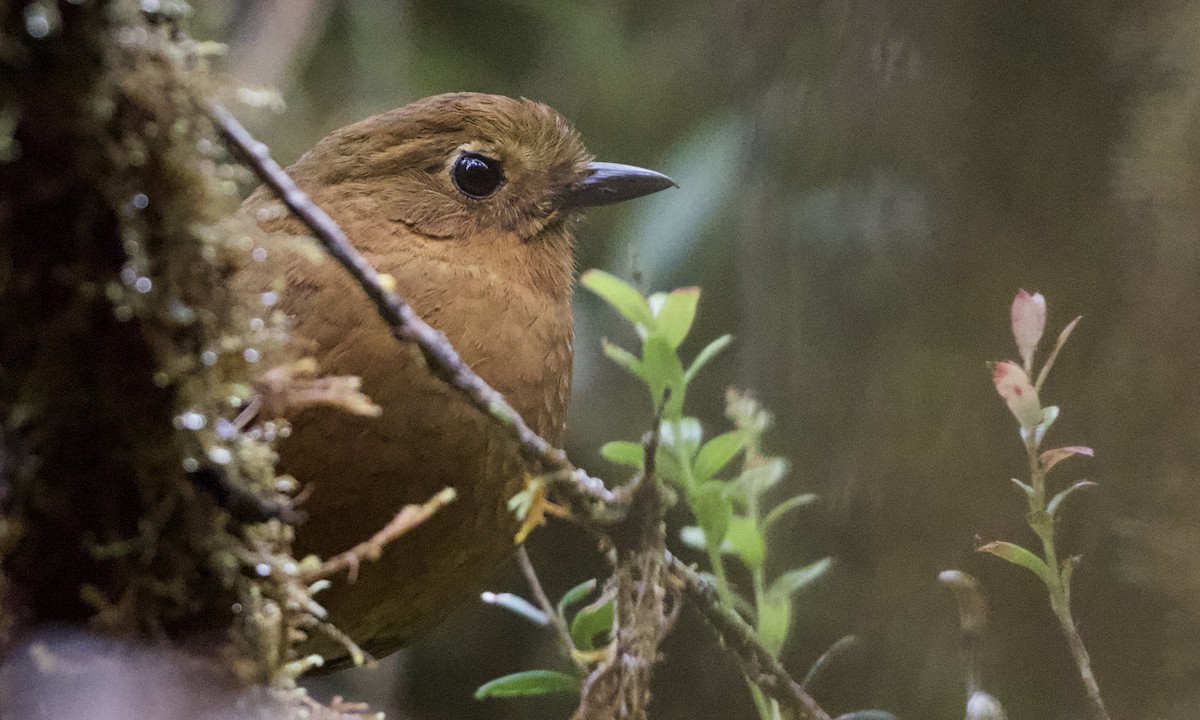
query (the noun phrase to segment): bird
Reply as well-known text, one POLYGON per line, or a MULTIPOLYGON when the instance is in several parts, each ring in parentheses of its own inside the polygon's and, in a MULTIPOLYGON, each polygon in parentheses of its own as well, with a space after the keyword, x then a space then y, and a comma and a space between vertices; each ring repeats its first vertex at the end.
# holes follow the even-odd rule
MULTIPOLYGON (((422 99, 331 132, 287 169, 301 189, 337 222, 351 242, 425 321, 444 334, 469 366, 507 399, 533 430, 558 446, 564 437, 573 359, 572 298, 575 270, 573 233, 582 209, 637 198, 676 185, 668 176, 639 167, 595 161, 572 126, 550 106, 536 101, 479 93, 450 93, 422 99)), ((361 563, 354 577, 340 576, 318 597, 331 624, 377 658, 411 642, 475 592, 514 551, 519 521, 508 502, 524 488, 531 470, 506 432, 428 370, 414 348, 398 341, 348 274, 333 261, 319 262, 285 237, 305 232, 296 219, 272 210, 276 199, 262 187, 245 200, 240 211, 268 232, 257 262, 246 263, 232 283, 237 292, 270 293, 275 307, 289 316, 291 343, 316 360, 323 374, 360 377, 362 391, 381 409, 377 417, 357 416, 319 405, 284 414, 290 434, 278 441, 278 469, 305 486, 304 521, 295 528, 295 552, 326 557, 349 549, 383 527, 405 505, 424 502, 444 487, 453 487, 458 497, 420 526, 387 545, 377 561, 361 563)), ((345 645, 315 633, 302 648, 324 656, 326 671, 351 664, 345 645)))

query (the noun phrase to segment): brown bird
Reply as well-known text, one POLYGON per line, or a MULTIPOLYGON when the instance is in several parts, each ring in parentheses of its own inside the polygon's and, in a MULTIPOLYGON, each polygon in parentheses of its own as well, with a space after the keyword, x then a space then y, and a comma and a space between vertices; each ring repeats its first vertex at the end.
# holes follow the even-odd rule
MULTIPOLYGON (((550 107, 534 101, 457 92, 425 99, 332 132, 288 169, 293 177, 335 220, 376 269, 395 278, 397 290, 427 322, 444 332, 471 367, 504 395, 535 431, 557 445, 563 437, 572 366, 573 227, 578 209, 639 197, 674 185, 665 175, 636 167, 594 162, 574 129, 550 107)), ((319 363, 324 374, 360 376, 363 390, 383 411, 377 418, 355 416, 329 408, 311 407, 292 414, 290 436, 279 443, 280 469, 313 488, 303 507, 309 518, 297 530, 297 552, 329 557, 370 537, 404 505, 423 502, 443 487, 454 487, 459 497, 425 524, 387 546, 380 560, 362 564, 353 583, 341 576, 317 599, 330 611, 330 621, 376 656, 396 650, 472 593, 512 552, 519 521, 506 503, 524 487, 526 468, 506 434, 427 370, 413 349, 397 342, 361 291, 336 262, 315 262, 288 241, 269 241, 265 261, 248 265, 234 281, 245 292, 277 292, 279 306, 293 318, 292 334, 319 363)), ((269 209, 275 198, 261 187, 242 206, 266 229, 302 234, 299 223, 269 209)), ((327 655, 327 668, 347 663, 345 648, 315 638, 309 649, 327 655)))

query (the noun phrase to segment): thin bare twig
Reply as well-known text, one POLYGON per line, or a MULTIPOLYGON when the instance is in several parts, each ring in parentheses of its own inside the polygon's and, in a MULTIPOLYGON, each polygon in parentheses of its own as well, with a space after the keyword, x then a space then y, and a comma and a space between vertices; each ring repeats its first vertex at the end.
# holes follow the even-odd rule
POLYGON ((375 663, 375 658, 364 650, 348 635, 333 624, 328 622, 318 620, 310 615, 311 619, 307 624, 320 630, 339 643, 346 649, 355 667, 375 663))
POLYGON ((524 544, 517 551, 518 562, 536 601, 557 634, 564 651, 581 673, 586 673, 588 668, 574 652, 574 643, 568 627, 542 586, 524 544))
POLYGON ((333 575, 347 570, 349 582, 354 582, 361 560, 373 561, 378 559, 387 544, 424 522, 438 510, 456 498, 456 493, 453 488, 447 487, 422 504, 413 504, 404 506, 391 521, 367 540, 346 551, 325 560, 317 570, 305 576, 305 582, 310 583, 333 575))
POLYGON ((403 299, 384 285, 378 273, 354 247, 334 220, 304 193, 270 155, 266 145, 254 139, 223 104, 209 102, 206 112, 221 135, 245 157, 251 169, 313 234, 326 251, 346 269, 366 293, 378 312, 398 339, 416 343, 433 373, 461 393, 479 410, 497 419, 518 442, 523 456, 554 476, 567 475, 571 482, 555 482, 563 500, 581 520, 593 517, 599 505, 610 515, 613 496, 599 479, 592 477, 572 464, 563 450, 555 447, 532 430, 501 394, 472 371, 442 333, 423 321, 403 299))

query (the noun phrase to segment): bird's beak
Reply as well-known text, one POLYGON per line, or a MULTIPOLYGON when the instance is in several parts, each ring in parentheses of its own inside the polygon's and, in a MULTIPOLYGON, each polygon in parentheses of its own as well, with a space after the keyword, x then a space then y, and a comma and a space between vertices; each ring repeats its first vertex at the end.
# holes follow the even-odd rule
POLYGON ((630 165, 602 162, 591 162, 587 165, 589 173, 586 177, 573 185, 559 204, 560 209, 567 209, 605 205, 645 196, 677 185, 672 179, 658 172, 630 165))

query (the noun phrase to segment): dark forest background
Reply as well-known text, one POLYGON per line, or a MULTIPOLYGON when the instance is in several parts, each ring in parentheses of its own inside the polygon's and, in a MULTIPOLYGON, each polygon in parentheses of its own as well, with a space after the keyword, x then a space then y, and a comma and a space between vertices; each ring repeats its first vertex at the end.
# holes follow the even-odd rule
MULTIPOLYGON (((1057 443, 1093 445, 1096 459, 1074 462, 1059 480, 1088 477, 1101 488, 1073 499, 1060 530, 1064 549, 1085 556, 1075 580, 1074 609, 1114 718, 1191 719, 1200 714, 1200 297, 1198 130, 1200 5, 1188 2, 1099 0, 738 2, 393 1, 198 2, 192 32, 230 45, 224 69, 238 84, 278 88, 287 110, 234 109, 287 162, 337 126, 439 91, 474 90, 537 98, 571 118, 598 158, 654 167, 675 177, 682 189, 624 207, 593 211, 579 233, 579 267, 603 267, 654 290, 696 283, 705 289, 694 344, 733 332, 736 346, 710 368, 690 397, 699 416, 719 425, 725 386, 751 389, 777 415, 768 450, 789 457, 794 469, 780 495, 811 489, 823 500, 777 529, 771 540, 781 568, 833 554, 837 565, 804 601, 784 661, 798 675, 843 633, 861 640, 811 689, 831 713, 877 706, 914 720, 963 717, 962 669, 953 604, 935 580, 942 568, 965 568, 983 581, 993 613, 983 661, 986 684, 1016 720, 1084 717, 1085 703, 1075 670, 1034 576, 973 549, 987 539, 1030 542, 1021 495, 1008 482, 1025 467, 1015 424, 992 388, 983 362, 1013 356, 1007 316, 1010 298, 1021 287, 1047 295, 1052 333, 1077 314, 1085 315, 1043 396, 1064 409, 1051 435, 1057 443)), ((570 701, 473 701, 473 687, 499 674, 554 661, 551 637, 499 610, 477 603, 396 660, 316 684, 412 718, 566 717, 570 701)), ((621 481, 596 453, 604 440, 637 438, 650 416, 640 389, 601 356, 600 337, 625 338, 615 316, 582 293, 577 299, 576 373, 569 447, 576 462, 621 481)), ((750 717, 748 695, 697 618, 684 615, 657 675, 657 718, 750 717)), ((553 594, 599 572, 589 540, 568 527, 536 532, 530 549, 553 594)), ((494 588, 524 589, 510 568, 494 588)))

